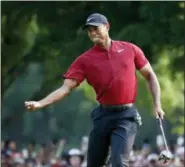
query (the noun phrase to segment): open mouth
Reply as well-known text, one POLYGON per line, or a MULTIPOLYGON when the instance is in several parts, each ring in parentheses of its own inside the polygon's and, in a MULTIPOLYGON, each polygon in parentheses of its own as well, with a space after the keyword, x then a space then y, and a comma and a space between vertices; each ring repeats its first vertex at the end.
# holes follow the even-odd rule
POLYGON ((101 37, 91 37, 94 39, 99 39, 101 37))
POLYGON ((99 41, 101 39, 99 37, 95 37, 91 39, 94 41, 99 41))

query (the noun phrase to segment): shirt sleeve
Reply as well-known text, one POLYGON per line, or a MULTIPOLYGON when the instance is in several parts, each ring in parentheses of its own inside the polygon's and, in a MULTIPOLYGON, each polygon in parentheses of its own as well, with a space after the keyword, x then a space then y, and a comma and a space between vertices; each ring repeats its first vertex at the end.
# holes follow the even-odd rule
POLYGON ((81 57, 78 57, 71 65, 67 71, 63 76, 64 78, 69 79, 75 79, 77 81, 78 85, 85 79, 85 75, 84 71, 83 64, 81 57))
POLYGON ((133 44, 132 43, 132 47, 134 50, 135 55, 134 62, 137 70, 139 70, 145 66, 148 62, 148 61, 143 52, 139 47, 133 44))

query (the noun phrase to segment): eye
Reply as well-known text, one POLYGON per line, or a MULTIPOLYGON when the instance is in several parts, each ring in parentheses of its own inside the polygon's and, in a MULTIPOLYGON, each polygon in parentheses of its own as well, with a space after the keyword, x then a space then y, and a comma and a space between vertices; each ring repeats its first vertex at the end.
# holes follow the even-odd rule
POLYGON ((94 27, 94 29, 96 32, 99 28, 100 27, 94 27))
POLYGON ((94 31, 94 27, 90 26, 86 28, 88 32, 90 32, 94 31))

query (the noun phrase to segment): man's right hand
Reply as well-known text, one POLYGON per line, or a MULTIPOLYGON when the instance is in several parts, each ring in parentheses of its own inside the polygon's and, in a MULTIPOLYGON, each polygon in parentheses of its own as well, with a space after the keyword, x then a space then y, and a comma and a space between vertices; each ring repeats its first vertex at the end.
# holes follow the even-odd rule
POLYGON ((33 101, 26 101, 25 104, 26 109, 29 111, 33 111, 37 109, 42 108, 41 104, 39 102, 33 101))

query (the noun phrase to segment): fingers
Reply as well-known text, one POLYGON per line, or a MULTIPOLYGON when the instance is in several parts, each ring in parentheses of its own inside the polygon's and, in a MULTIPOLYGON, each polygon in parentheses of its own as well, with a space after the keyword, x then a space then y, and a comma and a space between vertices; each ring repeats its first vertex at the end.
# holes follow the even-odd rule
POLYGON ((163 119, 163 115, 159 114, 161 113, 156 113, 156 119, 160 119, 158 118, 163 119))
POLYGON ((156 119, 159 119, 160 117, 159 113, 157 112, 155 112, 156 119))
POLYGON ((156 115, 158 115, 157 118, 159 118, 163 120, 164 118, 164 113, 162 112, 160 112, 156 115))
POLYGON ((159 118, 163 120, 164 118, 165 113, 161 110, 162 111, 155 111, 156 120, 157 119, 159 118))
POLYGON ((163 118, 163 114, 159 114, 160 119, 163 120, 164 116, 163 118))
POLYGON ((30 111, 34 110, 35 108, 35 102, 31 101, 27 102, 26 100, 25 105, 26 109, 30 111))
POLYGON ((161 110, 160 115, 160 116, 163 121, 165 113, 162 111, 161 110))

